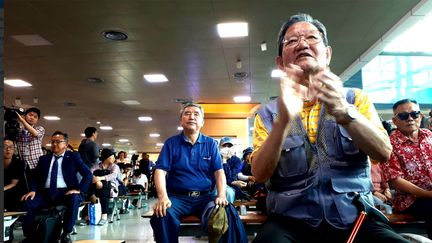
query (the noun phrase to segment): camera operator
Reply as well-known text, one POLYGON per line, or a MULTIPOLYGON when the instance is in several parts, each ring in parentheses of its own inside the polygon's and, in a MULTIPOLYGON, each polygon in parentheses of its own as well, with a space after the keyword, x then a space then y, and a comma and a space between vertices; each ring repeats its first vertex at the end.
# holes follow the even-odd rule
POLYGON ((26 170, 27 177, 32 177, 32 172, 36 167, 38 163, 39 157, 43 155, 42 148, 42 140, 45 133, 45 129, 41 126, 36 126, 37 123, 40 117, 40 109, 33 107, 26 110, 24 116, 20 116, 17 112, 19 122, 22 124, 16 138, 17 143, 21 158, 24 161, 26 170))

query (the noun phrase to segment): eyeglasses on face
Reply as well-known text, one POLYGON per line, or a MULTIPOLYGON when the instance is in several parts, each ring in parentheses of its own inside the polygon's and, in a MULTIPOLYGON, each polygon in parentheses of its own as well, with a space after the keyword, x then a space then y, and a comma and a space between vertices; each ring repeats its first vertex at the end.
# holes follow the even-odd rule
POLYGON ((55 145, 59 144, 63 142, 65 142, 65 140, 53 140, 52 139, 51 144, 55 144, 55 145))
POLYGON ((421 112, 419 111, 414 111, 410 112, 405 112, 399 113, 395 116, 397 116, 399 120, 407 120, 409 117, 410 115, 413 119, 417 119, 419 116, 421 112))
POLYGON ((286 47, 292 48, 297 46, 303 38, 308 45, 313 45, 323 41, 323 40, 319 31, 311 31, 306 33, 294 36, 292 36, 285 38, 282 42, 283 46, 286 47))
POLYGON ((12 149, 10 150, 14 149, 14 145, 4 145, 4 150, 5 150, 12 149))

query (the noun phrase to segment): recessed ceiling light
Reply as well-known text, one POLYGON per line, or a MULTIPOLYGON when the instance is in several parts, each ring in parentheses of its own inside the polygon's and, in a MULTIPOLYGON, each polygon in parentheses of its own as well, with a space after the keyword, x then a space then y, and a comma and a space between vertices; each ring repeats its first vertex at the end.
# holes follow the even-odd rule
POLYGON ((167 82, 168 80, 166 76, 162 74, 147 74, 143 75, 146 80, 151 83, 167 82))
POLYGON ((83 133, 80 134, 81 137, 85 137, 85 134, 83 133))
POLYGON ((104 82, 104 80, 100 78, 96 77, 89 77, 88 79, 87 77, 87 82, 92 83, 100 83, 104 82))
POLYGON ((156 133, 150 133, 149 136, 152 137, 160 137, 160 134, 156 133))
POLYGON ((100 126, 100 129, 103 130, 111 130, 114 129, 110 126, 100 126))
POLYGON ((10 86, 17 87, 29 87, 33 85, 23 80, 19 79, 7 79, 3 82, 6 84, 10 86))
POLYGON ((96 124, 101 124, 101 122, 99 121, 97 121, 96 124))
POLYGON ((112 145, 109 143, 103 143, 102 146, 107 147, 112 145))
POLYGON ((157 148, 158 147, 161 147, 165 144, 161 143, 156 143, 157 148))
POLYGON ((271 77, 276 78, 285 76, 285 74, 282 70, 278 69, 273 69, 271 73, 271 77))
POLYGON ((152 117, 146 116, 141 116, 137 118, 139 119, 137 120, 142 121, 152 121, 152 117))
POLYGON ((60 117, 54 116, 44 116, 44 119, 49 120, 60 120, 60 117))
POLYGON ((123 41, 127 39, 128 37, 126 33, 119 31, 110 30, 102 32, 103 37, 106 39, 114 41, 123 41))
POLYGON ((221 38, 240 37, 248 36, 248 23, 246 22, 235 22, 231 23, 222 23, 217 25, 217 27, 218 33, 221 38))
POLYGON ((251 97, 249 96, 236 96, 233 98, 234 102, 239 103, 246 103, 251 101, 251 97))
POLYGON ((129 142, 129 140, 127 139, 120 139, 117 141, 122 142, 129 142))
POLYGON ((135 100, 126 100, 121 102, 127 105, 138 105, 141 103, 135 100))
POLYGON ((183 127, 182 126, 178 126, 177 129, 177 130, 182 131, 183 129, 183 127))
POLYGON ((52 143, 48 143, 44 146, 49 147, 53 146, 50 144, 52 143))

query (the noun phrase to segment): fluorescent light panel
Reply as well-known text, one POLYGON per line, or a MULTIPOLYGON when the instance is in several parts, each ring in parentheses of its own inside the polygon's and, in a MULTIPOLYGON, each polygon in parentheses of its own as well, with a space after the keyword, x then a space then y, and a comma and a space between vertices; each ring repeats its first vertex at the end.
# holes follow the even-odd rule
POLYGON ((33 85, 23 80, 19 79, 7 79, 3 81, 5 82, 4 83, 10 86, 15 87, 29 87, 33 85))
POLYGON ((236 96, 233 98, 234 102, 239 103, 246 103, 251 101, 251 97, 249 96, 236 96))
POLYGON ((157 137, 160 137, 160 134, 156 133, 150 133, 149 136, 151 137, 155 137, 153 138, 157 137))
POLYGON ((152 121, 152 117, 146 116, 141 116, 137 118, 139 119, 137 120, 142 121, 152 121))
POLYGON ((111 144, 109 143, 103 143, 102 146, 107 147, 111 146, 111 144))
POLYGON ((148 82, 152 83, 167 82, 168 80, 166 76, 162 74, 145 74, 144 77, 148 82))
POLYGON ((217 25, 218 35, 222 38, 241 37, 248 36, 248 23, 246 22, 234 22, 232 23, 221 23, 217 25))
POLYGON ((156 146, 161 147, 165 144, 162 143, 156 143, 156 146))
POLYGON ((129 142, 129 140, 127 139, 120 139, 117 141, 122 142, 129 142))
POLYGON ((103 130, 111 130, 114 129, 110 126, 100 126, 100 129, 103 130))
POLYGON ((126 100, 121 102, 127 105, 138 105, 141 103, 135 100, 126 100))
POLYGON ((44 116, 44 119, 49 120, 54 120, 52 121, 59 120, 60 120, 60 117, 56 116, 44 116))

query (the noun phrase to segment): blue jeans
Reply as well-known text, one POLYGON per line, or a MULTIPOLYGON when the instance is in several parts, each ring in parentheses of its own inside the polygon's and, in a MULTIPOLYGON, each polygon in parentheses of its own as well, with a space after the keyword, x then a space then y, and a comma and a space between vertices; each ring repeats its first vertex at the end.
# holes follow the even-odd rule
POLYGON ((175 195, 169 194, 168 196, 172 203, 171 207, 167 209, 166 216, 162 217, 157 217, 153 215, 150 221, 154 234, 154 238, 157 243, 177 243, 181 220, 182 217, 189 215, 195 215, 201 217, 203 211, 209 203, 212 203, 216 197, 211 193, 208 194, 201 196, 196 197, 192 197, 180 195, 175 195))

